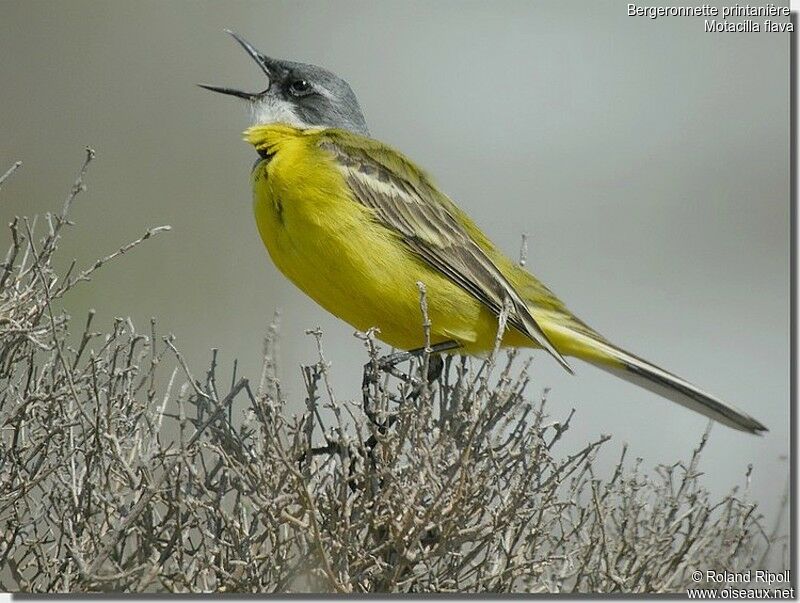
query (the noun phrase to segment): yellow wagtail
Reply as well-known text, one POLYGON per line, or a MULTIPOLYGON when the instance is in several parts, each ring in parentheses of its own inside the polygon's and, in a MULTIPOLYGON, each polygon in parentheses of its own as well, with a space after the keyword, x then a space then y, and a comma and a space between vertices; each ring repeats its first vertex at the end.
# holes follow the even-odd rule
POLYGON ((755 433, 767 430, 760 422, 676 376, 612 344, 571 313, 547 287, 500 252, 471 219, 435 186, 428 175, 403 155, 371 137, 354 93, 345 81, 321 67, 266 57, 233 32, 229 32, 258 64, 268 81, 263 91, 254 93, 208 85, 202 87, 247 100, 257 123, 244 134, 260 155, 252 170, 253 202, 258 230, 273 262, 290 280, 325 309, 362 331, 377 326, 380 340, 406 351, 424 346, 417 282, 425 283, 430 323, 430 342, 439 350, 456 347, 464 353, 477 354, 491 350, 495 345, 499 315, 507 307, 508 325, 501 345, 544 348, 571 373, 564 356, 577 357, 735 429, 755 433))

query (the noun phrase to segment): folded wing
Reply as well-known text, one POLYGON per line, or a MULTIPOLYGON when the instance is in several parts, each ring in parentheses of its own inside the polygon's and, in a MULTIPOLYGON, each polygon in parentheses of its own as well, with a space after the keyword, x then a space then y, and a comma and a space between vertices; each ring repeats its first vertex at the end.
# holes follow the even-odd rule
POLYGON ((352 192, 355 200, 374 211, 375 217, 383 226, 396 232, 408 247, 421 259, 469 293, 498 316, 508 302, 510 308, 508 323, 548 351, 568 372, 573 371, 537 323, 521 296, 454 215, 452 202, 434 187, 424 175, 406 159, 385 147, 341 133, 322 139, 321 147, 330 152, 352 192))

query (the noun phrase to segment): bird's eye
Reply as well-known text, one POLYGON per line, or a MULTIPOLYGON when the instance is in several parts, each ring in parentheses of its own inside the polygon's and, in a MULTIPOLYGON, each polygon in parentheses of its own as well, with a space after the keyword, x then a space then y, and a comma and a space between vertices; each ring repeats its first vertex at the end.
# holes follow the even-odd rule
POLYGON ((289 92, 295 96, 303 96, 309 94, 313 90, 311 85, 308 81, 301 79, 297 79, 292 81, 289 85, 289 92))

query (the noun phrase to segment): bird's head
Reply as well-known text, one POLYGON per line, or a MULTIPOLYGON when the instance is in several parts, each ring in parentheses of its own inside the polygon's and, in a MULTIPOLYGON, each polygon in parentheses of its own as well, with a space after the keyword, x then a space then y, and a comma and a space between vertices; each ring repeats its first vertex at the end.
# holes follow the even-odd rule
POLYGON ((267 79, 267 84, 261 92, 246 92, 230 88, 199 84, 202 88, 244 99, 249 103, 255 124, 285 123, 297 127, 331 127, 344 129, 365 136, 369 134, 358 100, 347 82, 326 69, 313 65, 274 59, 264 55, 236 33, 226 30, 244 49, 258 65, 267 79))

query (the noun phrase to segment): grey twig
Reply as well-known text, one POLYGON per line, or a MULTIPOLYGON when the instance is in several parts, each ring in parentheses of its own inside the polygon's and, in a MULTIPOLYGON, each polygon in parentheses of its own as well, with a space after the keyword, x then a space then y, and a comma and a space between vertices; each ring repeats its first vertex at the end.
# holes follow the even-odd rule
POLYGON ((306 406, 301 395, 284 394, 277 374, 277 316, 267 334, 261 373, 254 392, 236 364, 227 369, 214 349, 208 369, 191 367, 172 337, 159 337, 154 319, 141 333, 130 318, 99 325, 93 311, 75 323, 57 304, 73 287, 164 228, 152 230, 84 269, 69 266, 61 272, 58 254, 61 226, 69 223, 69 209, 82 188, 90 151, 59 215, 10 223, 12 241, 0 267, 0 590, 31 592, 674 593, 696 585, 691 572, 707 567, 731 572, 760 567, 785 569, 786 530, 779 520, 770 531, 744 488, 716 497, 703 485, 702 456, 710 434, 707 431, 687 460, 646 469, 627 447, 611 453, 608 435, 570 445, 564 435, 580 419, 580 412, 552 408, 546 389, 537 385, 522 351, 501 351, 510 310, 508 302, 500 313, 494 348, 487 359, 456 357, 452 342, 433 342, 428 290, 419 283, 420 324, 426 351, 419 357, 384 355, 374 329, 360 335, 367 351, 361 400, 352 401, 333 395, 331 368, 340 364, 335 350, 325 350, 319 328, 311 331, 318 348, 310 364, 304 367, 306 406), (449 352, 435 388, 427 389, 432 353, 449 352), (615 454, 610 471, 600 470, 597 456, 615 454), (529 395, 530 384, 545 392, 540 396, 529 395))
POLYGON ((22 161, 16 161, 0 178, 0 190, 4 182, 22 166, 22 161))

